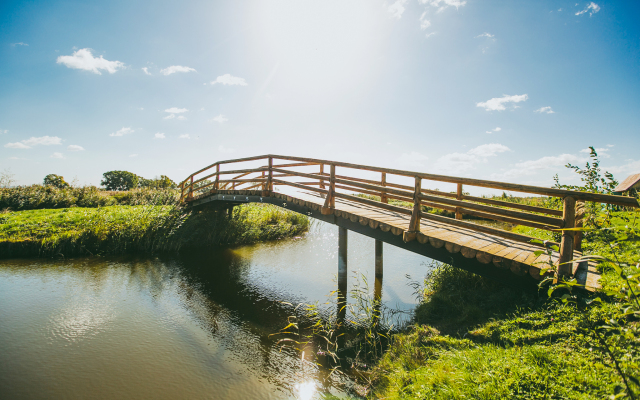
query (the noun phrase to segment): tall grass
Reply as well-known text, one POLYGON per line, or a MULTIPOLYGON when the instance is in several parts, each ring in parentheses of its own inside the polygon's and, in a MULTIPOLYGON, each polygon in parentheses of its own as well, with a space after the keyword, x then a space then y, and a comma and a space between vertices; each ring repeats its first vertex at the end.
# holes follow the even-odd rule
POLYGON ((76 207, 102 207, 114 205, 167 205, 175 203, 178 194, 176 190, 166 189, 140 189, 123 192, 108 192, 100 190, 94 186, 59 188, 51 186, 32 185, 9 188, 0 188, 0 209, 21 210, 46 209, 76 207))
POLYGON ((298 235, 309 229, 308 217, 269 205, 247 205, 236 207, 236 214, 231 218, 221 211, 209 210, 190 214, 180 207, 147 205, 143 206, 111 206, 99 208, 73 208, 19 211, 0 214, 0 258, 28 256, 60 256, 108 254, 119 254, 135 252, 155 253, 162 252, 176 252, 186 248, 205 248, 214 246, 244 244, 298 235))

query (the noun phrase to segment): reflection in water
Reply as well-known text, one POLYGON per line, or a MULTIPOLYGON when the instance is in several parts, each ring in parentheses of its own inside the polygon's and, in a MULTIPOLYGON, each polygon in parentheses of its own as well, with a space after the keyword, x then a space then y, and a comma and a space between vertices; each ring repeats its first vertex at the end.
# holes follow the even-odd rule
MULTIPOLYGON (((0 267, 0 398, 122 398, 311 399, 327 392, 342 396, 342 391, 331 386, 326 373, 286 349, 281 350, 272 334, 284 326, 292 310, 280 302, 324 301, 327 294, 335 289, 337 229, 327 225, 319 225, 303 239, 159 259, 113 258, 88 258, 69 261, 22 260, 6 261, 0 267)), ((410 310, 413 302, 402 278, 407 273, 417 276, 424 274, 424 258, 390 248, 385 250, 385 283, 383 295, 382 279, 375 279, 375 295, 388 305, 410 310)), ((373 273, 373 240, 356 235, 350 235, 349 269, 373 273)))

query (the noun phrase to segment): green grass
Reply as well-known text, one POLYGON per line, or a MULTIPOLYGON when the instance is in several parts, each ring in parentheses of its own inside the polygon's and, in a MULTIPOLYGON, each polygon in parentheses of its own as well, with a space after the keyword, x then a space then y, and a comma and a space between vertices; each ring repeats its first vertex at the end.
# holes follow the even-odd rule
MULTIPOLYGON (((565 303, 547 296, 546 290, 526 293, 505 287, 465 271, 442 264, 425 279, 424 299, 415 310, 414 324, 410 331, 395 335, 389 349, 372 370, 369 397, 392 399, 490 399, 517 398, 530 399, 565 398, 569 399, 626 398, 624 382, 616 370, 612 351, 629 381, 640 378, 640 321, 625 314, 627 305, 600 294, 601 302, 586 306, 591 296, 581 295, 575 303, 565 303), (606 326, 623 327, 613 329, 606 326)), ((586 232, 584 245, 585 253, 617 257, 627 263, 630 274, 640 257, 640 241, 635 237, 627 237, 628 241, 618 241, 612 249, 607 243, 617 237, 609 230, 586 232)), ((631 226, 639 212, 613 212, 609 227, 631 226)), ((620 276, 605 269, 602 281, 604 290, 618 290, 621 285, 620 276)), ((546 232, 517 227, 522 232, 545 239, 546 232)), ((631 388, 640 393, 640 386, 631 382, 631 388)))
POLYGON ((174 206, 113 206, 98 208, 80 208, 46 209, 0 213, 0 258, 31 256, 69 256, 81 254, 118 254, 134 252, 157 252, 178 251, 185 248, 203 248, 214 246, 243 244, 298 235, 306 231, 309 225, 308 217, 269 205, 255 205, 238 206, 233 218, 228 218, 221 212, 206 210, 190 214, 174 206))

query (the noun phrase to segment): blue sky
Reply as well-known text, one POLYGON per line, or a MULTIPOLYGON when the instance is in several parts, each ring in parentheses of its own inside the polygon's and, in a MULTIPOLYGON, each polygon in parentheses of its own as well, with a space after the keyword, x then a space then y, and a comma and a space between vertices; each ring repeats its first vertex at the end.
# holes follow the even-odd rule
POLYGON ((13 171, 19 184, 40 183, 46 174, 55 173, 82 184, 99 184, 103 171, 128 170, 148 178, 164 174, 179 182, 194 170, 218 160, 270 153, 315 157, 421 171, 549 186, 556 172, 567 182, 575 178, 562 166, 568 162, 584 164, 587 146, 596 146, 603 158, 603 167, 622 179, 640 168, 640 1, 491 1, 469 0, 327 1, 190 1, 30 2, 5 0, 0 6, 0 169, 13 171))

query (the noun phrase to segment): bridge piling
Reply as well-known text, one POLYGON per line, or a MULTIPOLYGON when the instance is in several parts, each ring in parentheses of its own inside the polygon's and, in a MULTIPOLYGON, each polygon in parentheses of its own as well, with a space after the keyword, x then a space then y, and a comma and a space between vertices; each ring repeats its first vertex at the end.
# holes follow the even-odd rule
POLYGON ((379 240, 375 239, 375 274, 376 282, 378 279, 382 279, 383 273, 383 242, 379 240))

